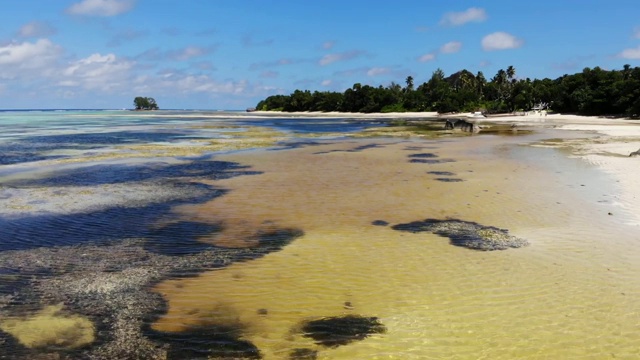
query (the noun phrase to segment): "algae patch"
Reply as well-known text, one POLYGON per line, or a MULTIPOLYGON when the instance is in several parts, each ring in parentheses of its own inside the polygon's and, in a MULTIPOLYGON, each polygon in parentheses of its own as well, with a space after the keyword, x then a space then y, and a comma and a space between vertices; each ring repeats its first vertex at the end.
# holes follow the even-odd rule
POLYGON ((22 318, 11 318, 0 320, 0 329, 16 338, 23 345, 29 348, 44 348, 75 349, 89 344, 93 342, 95 338, 95 329, 93 323, 83 316, 63 313, 63 304, 44 307, 44 309, 30 316, 22 318))
POLYGON ((508 234, 508 230, 498 228, 491 226, 484 226, 477 223, 453 219, 442 220, 434 219, 425 219, 427 220, 395 225, 391 227, 395 230, 414 232, 430 232, 450 239, 452 245, 470 248, 470 249, 486 251, 503 250, 510 248, 517 248, 528 245, 528 241, 508 234))
POLYGON ((309 321, 303 324, 302 329, 304 337, 312 338, 318 344, 327 347, 337 347, 342 345, 346 345, 352 342, 363 340, 373 334, 381 334, 386 332, 386 327, 379 321, 377 317, 367 317, 356 315, 348 315, 337 317, 328 317, 309 321))

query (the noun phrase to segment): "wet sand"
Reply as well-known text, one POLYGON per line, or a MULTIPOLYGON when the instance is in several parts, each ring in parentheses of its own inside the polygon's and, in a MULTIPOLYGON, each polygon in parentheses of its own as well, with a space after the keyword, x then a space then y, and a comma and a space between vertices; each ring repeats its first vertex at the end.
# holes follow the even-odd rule
POLYGON ((318 349, 318 359, 390 358, 405 359, 448 358, 536 359, 559 358, 629 358, 637 355, 640 306, 634 299, 640 294, 640 280, 635 275, 640 269, 637 227, 626 225, 633 216, 608 199, 618 190, 610 186, 611 179, 579 159, 570 159, 558 150, 518 146, 527 139, 484 136, 442 140, 355 140, 291 150, 245 152, 218 157, 246 164, 264 174, 214 182, 231 190, 227 195, 204 204, 183 206, 175 210, 182 220, 205 222, 222 221, 224 232, 200 240, 230 247, 253 246, 257 234, 273 228, 301 228, 305 234, 277 253, 191 278, 164 281, 154 288, 168 301, 169 311, 151 326, 156 331, 180 332, 199 327, 227 325, 243 329, 242 337, 258 346, 265 359, 284 359, 295 348, 318 349), (371 223, 380 219, 392 225, 430 218, 444 219, 449 217, 507 229, 530 242, 529 247, 482 253, 450 245, 448 239, 429 233, 414 234, 396 231, 389 226, 376 226, 371 223), (360 342, 336 348, 322 348, 297 332, 303 320, 347 314, 378 317, 389 331, 360 342), (429 163, 411 162, 410 154, 433 153, 436 159, 454 161, 429 163), (438 181, 432 171, 447 171, 463 182, 438 181), (360 151, 350 151, 369 144, 381 145, 360 151))

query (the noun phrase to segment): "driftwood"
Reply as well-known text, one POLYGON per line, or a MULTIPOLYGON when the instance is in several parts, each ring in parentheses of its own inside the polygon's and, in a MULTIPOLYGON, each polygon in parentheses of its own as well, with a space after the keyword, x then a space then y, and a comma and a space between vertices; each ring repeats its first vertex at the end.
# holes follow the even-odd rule
POLYGON ((638 151, 632 152, 628 155, 630 156, 628 157, 633 157, 640 156, 640 149, 636 150, 638 151))

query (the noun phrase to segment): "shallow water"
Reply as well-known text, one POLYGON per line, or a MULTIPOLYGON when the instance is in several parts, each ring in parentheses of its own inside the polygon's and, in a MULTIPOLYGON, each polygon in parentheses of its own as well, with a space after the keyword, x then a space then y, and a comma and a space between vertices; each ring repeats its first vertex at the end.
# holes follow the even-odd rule
MULTIPOLYGON (((637 227, 625 225, 632 216, 617 206, 615 182, 583 161, 569 158, 562 150, 526 146, 533 141, 561 136, 584 136, 543 129, 523 136, 479 135, 429 139, 350 139, 341 137, 310 142, 296 138, 310 132, 358 131, 372 124, 349 123, 344 119, 253 119, 219 115, 214 119, 198 113, 174 114, 84 113, 27 114, 28 118, 8 119, 14 113, 0 113, 0 147, 12 144, 15 156, 0 165, 0 251, 47 246, 113 242, 129 238, 145 238, 145 251, 182 258, 210 249, 272 246, 272 253, 193 276, 193 272, 157 283, 153 289, 167 300, 167 310, 148 326, 154 342, 215 343, 258 349, 264 359, 286 359, 291 354, 317 354, 318 359, 479 359, 634 358, 638 356, 640 311, 639 242, 637 227), (223 152, 195 157, 165 157, 65 164, 50 156, 54 150, 71 159, 117 145, 169 144, 193 137, 219 137, 212 124, 242 125, 237 132, 254 125, 271 126, 289 133, 288 146, 237 152, 223 152), (449 239, 432 234, 397 231, 391 226, 426 219, 454 218, 509 230, 511 234, 529 240, 528 247, 485 253, 451 245, 449 239), (305 321, 349 315, 377 318, 387 330, 342 346, 323 346, 301 333, 305 321)), ((12 307, 3 303, 0 285, 0 323, 11 317, 12 307)), ((17 270, 0 265, 0 272, 15 277, 17 270)), ((39 317, 37 312, 28 319, 30 327, 39 317)))
POLYGON ((226 196, 208 203, 180 207, 181 218, 201 221, 222 220, 224 232, 202 240, 225 246, 251 246, 243 240, 266 223, 303 228, 305 235, 281 251, 257 260, 206 273, 195 278, 166 281, 155 288, 169 301, 169 312, 152 325, 155 330, 177 332, 215 324, 242 324, 244 338, 256 344, 266 358, 285 358, 294 348, 316 348, 320 359, 384 358, 413 359, 435 358, 578 358, 629 357, 636 353, 640 339, 635 335, 639 307, 634 300, 640 284, 634 277, 638 255, 637 234, 606 215, 607 206, 595 204, 592 196, 584 198, 574 182, 579 180, 594 188, 604 185, 602 177, 580 178, 594 173, 588 166, 567 174, 547 171, 542 165, 558 156, 557 152, 541 150, 534 161, 526 154, 533 149, 495 148, 496 138, 475 137, 437 144, 434 156, 456 160, 448 163, 423 164, 410 162, 420 142, 387 143, 375 139, 376 146, 360 152, 347 152, 368 142, 348 142, 279 153, 234 154, 224 158, 250 165, 264 174, 222 181, 232 191, 226 196), (371 224, 378 219, 394 224, 430 218, 452 217, 502 227, 531 242, 530 247, 497 252, 477 252, 451 246, 446 239, 429 233, 410 234, 371 224), (389 332, 339 348, 322 348, 296 332, 303 320, 349 314, 377 316, 389 332), (450 171, 465 180, 460 183, 438 182, 428 171, 450 171))

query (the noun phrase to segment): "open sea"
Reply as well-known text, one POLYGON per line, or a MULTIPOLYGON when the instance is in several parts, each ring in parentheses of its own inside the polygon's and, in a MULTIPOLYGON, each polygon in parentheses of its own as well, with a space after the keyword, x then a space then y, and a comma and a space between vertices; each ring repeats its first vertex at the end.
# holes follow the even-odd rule
POLYGON ((423 119, 428 125, 417 130, 390 126, 391 119, 262 116, 232 111, 179 111, 54 110, 48 111, 0 111, 0 359, 545 359, 640 359, 640 231, 620 204, 625 202, 615 180, 572 154, 568 147, 540 147, 540 140, 594 137, 590 134, 541 127, 519 131, 489 130, 474 134, 446 131, 439 119, 423 119))

